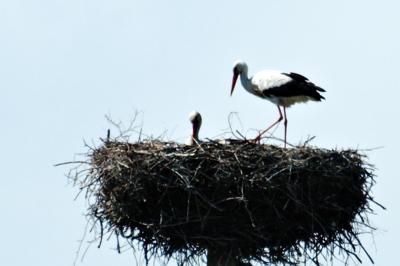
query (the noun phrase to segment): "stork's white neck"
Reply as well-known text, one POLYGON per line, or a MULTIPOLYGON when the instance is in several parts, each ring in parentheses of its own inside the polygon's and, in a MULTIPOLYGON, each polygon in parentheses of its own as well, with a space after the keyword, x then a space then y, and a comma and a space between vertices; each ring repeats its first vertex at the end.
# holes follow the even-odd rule
POLYGON ((252 88, 251 80, 248 76, 248 71, 246 67, 240 74, 240 78, 242 86, 249 92, 251 93, 255 93, 254 92, 252 88))

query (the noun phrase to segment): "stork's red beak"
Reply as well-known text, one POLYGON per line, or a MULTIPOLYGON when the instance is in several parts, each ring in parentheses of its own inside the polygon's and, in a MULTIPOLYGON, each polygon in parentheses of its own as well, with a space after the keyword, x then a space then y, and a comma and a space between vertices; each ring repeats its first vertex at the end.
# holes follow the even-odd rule
POLYGON ((235 87, 235 85, 237 81, 239 75, 235 72, 234 72, 232 80, 232 84, 231 91, 230 95, 232 95, 235 87))

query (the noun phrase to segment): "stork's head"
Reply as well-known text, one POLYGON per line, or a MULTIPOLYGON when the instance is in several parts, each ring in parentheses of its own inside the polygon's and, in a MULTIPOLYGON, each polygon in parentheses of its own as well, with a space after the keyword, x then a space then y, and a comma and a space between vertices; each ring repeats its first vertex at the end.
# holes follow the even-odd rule
POLYGON ((192 124, 192 138, 197 141, 198 141, 198 136, 199 132, 202 122, 202 118, 199 112, 195 111, 192 111, 189 115, 189 119, 192 124))
POLYGON ((235 61, 233 69, 233 74, 231 90, 231 96, 233 92, 238 78, 240 74, 241 75, 243 73, 247 75, 248 68, 246 63, 245 62, 241 60, 236 60, 238 61, 235 61))

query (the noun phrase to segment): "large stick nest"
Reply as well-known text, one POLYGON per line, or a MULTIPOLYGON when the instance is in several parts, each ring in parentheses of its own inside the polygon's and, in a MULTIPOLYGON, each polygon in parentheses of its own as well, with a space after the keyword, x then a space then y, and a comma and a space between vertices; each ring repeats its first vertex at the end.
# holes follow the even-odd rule
POLYGON ((203 255, 207 249, 220 250, 233 254, 239 261, 257 261, 265 264, 278 262, 292 264, 305 260, 311 260, 318 264, 318 255, 325 251, 331 255, 337 253, 360 260, 357 254, 360 247, 365 251, 357 236, 369 225, 365 215, 371 212, 370 204, 373 200, 369 191, 374 183, 372 169, 365 161, 364 156, 354 150, 328 150, 303 147, 284 149, 269 145, 252 144, 243 140, 224 145, 212 141, 192 146, 179 145, 175 143, 155 141, 145 141, 131 144, 126 142, 107 141, 90 152, 90 171, 82 180, 82 189, 86 190, 90 206, 88 214, 101 225, 101 238, 106 231, 127 239, 131 243, 138 240, 144 249, 146 257, 155 253, 170 256, 178 253, 187 256, 203 255))

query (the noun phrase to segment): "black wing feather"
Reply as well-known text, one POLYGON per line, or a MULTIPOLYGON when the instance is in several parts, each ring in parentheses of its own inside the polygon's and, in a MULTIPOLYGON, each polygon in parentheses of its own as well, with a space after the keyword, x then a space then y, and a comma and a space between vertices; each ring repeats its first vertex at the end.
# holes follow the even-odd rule
POLYGON ((280 73, 291 78, 294 80, 301 82, 303 82, 310 81, 306 77, 300 74, 292 72, 288 73, 280 73))
POLYGON ((317 91, 325 92, 325 90, 317 86, 311 82, 305 77, 299 74, 291 72, 292 73, 281 73, 293 79, 287 83, 280 86, 271 88, 263 91, 263 94, 268 97, 269 96, 284 97, 303 96, 307 96, 315 100, 320 101, 325 98, 317 91))
POLYGON ((280 73, 291 78, 296 81, 301 82, 305 82, 314 85, 314 87, 317 91, 324 92, 326 91, 320 87, 316 86, 316 85, 309 81, 309 79, 302 75, 297 73, 291 72, 289 73, 280 73))

